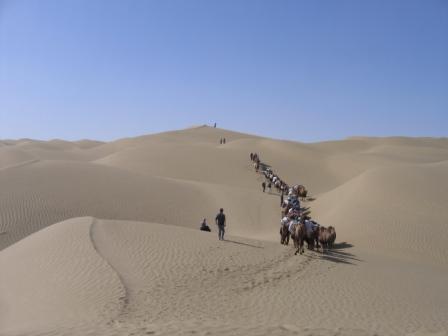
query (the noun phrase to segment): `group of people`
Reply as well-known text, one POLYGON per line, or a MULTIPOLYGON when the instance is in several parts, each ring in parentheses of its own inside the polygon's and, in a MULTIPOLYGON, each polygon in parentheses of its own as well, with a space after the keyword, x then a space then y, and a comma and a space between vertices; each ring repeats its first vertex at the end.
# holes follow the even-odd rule
POLYGON ((266 168, 263 172, 263 173, 265 177, 265 181, 262 182, 262 189, 264 193, 267 185, 268 191, 270 194, 272 186, 274 186, 281 197, 280 201, 280 205, 282 205, 284 200, 284 196, 289 187, 283 180, 279 178, 279 176, 274 173, 271 168, 266 168))
POLYGON ((250 153, 250 158, 253 163, 254 168, 256 172, 258 172, 260 167, 260 162, 261 162, 259 157, 257 153, 250 153))
MULTIPOLYGON (((281 244, 288 245, 290 235, 293 239, 296 246, 295 235, 299 234, 297 229, 299 225, 304 232, 303 236, 307 242, 309 247, 317 246, 326 244, 327 247, 331 247, 336 237, 336 232, 332 226, 326 228, 316 223, 302 207, 300 200, 305 198, 307 194, 306 188, 302 185, 295 185, 291 187, 285 182, 270 168, 263 164, 263 169, 262 173, 266 179, 262 183, 262 189, 264 193, 267 186, 269 194, 273 184, 280 195, 281 216, 280 225, 281 244)), ((223 207, 215 217, 215 222, 218 228, 218 236, 219 240, 224 240, 225 229, 226 225, 226 218, 223 207)), ((250 158, 254 165, 256 172, 259 172, 261 162, 258 153, 250 153, 250 158)), ((200 227, 201 231, 212 232, 204 217, 200 227)), ((299 246, 297 252, 302 251, 299 246)), ((221 142, 225 142, 225 137, 221 142)))
MULTIPOLYGON (((262 189, 264 193, 267 187, 269 194, 273 185, 280 195, 281 216, 280 225, 281 244, 288 245, 290 235, 294 238, 297 226, 300 224, 305 231, 304 235, 305 239, 308 243, 308 247, 312 248, 321 244, 323 249, 323 244, 330 247, 336 237, 336 233, 333 227, 326 228, 319 225, 316 221, 312 220, 308 213, 301 206, 300 199, 304 200, 307 195, 307 189, 302 185, 295 185, 291 187, 283 180, 270 168, 263 165, 264 168, 262 172, 265 178, 262 184, 262 189)), ((261 163, 257 154, 250 153, 250 159, 256 163, 255 169, 257 173, 261 163)))
MULTIPOLYGON (((226 224, 226 217, 224 213, 224 209, 222 208, 221 208, 215 218, 215 222, 218 227, 218 236, 219 240, 224 240, 224 236, 226 224)), ((203 231, 211 232, 211 230, 206 221, 206 218, 204 218, 202 223, 201 224, 200 230, 203 231)))

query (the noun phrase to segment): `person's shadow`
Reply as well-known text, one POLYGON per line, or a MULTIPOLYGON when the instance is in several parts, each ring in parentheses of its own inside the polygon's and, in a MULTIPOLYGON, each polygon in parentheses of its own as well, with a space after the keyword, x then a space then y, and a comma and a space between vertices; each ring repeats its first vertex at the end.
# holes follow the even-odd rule
POLYGON ((235 244, 242 245, 255 248, 259 248, 263 249, 265 247, 250 244, 242 242, 240 242, 232 240, 224 239, 223 241, 235 244))

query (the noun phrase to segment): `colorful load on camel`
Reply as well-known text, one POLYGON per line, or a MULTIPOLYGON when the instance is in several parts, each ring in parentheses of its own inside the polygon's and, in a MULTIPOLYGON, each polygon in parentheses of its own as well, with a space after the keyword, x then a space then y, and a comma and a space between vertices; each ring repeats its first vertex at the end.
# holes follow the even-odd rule
POLYGON ((307 199, 308 192, 304 185, 297 184, 290 188, 268 165, 261 163, 259 155, 251 152, 250 157, 254 164, 255 170, 258 174, 260 167, 266 180, 263 184, 268 186, 269 194, 273 184, 281 198, 281 213, 280 228, 281 244, 288 245, 290 237, 293 239, 295 247, 297 248, 296 253, 304 253, 303 242, 307 242, 308 249, 321 248, 322 254, 325 249, 331 248, 336 238, 336 232, 333 226, 326 228, 311 219, 307 210, 301 207, 301 202, 307 199), (285 199, 283 195, 287 195, 285 199))

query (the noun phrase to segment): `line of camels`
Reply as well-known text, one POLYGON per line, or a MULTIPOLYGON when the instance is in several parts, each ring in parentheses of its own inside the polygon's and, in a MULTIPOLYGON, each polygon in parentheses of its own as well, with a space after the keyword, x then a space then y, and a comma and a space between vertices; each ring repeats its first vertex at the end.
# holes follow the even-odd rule
POLYGON ((306 241, 308 249, 312 250, 316 249, 322 253, 332 248, 336 238, 336 231, 333 226, 325 227, 312 220, 309 214, 308 208, 300 208, 300 200, 306 200, 308 193, 306 188, 302 185, 296 185, 291 187, 285 182, 266 164, 262 163, 257 153, 250 153, 250 158, 253 164, 255 171, 264 175, 265 179, 276 188, 282 199, 281 208, 280 243, 288 246, 290 237, 293 241, 296 249, 295 254, 303 254, 305 250, 304 246, 306 241), (286 193, 287 199, 282 198, 286 193))

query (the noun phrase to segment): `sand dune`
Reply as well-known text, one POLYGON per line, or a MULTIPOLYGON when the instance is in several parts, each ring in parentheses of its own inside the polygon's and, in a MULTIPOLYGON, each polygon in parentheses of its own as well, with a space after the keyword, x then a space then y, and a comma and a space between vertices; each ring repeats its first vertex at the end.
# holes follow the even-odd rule
POLYGON ((0 335, 74 335, 171 334, 190 333, 232 335, 389 335, 446 333, 448 329, 448 295, 445 289, 448 278, 448 251, 444 245, 448 238, 448 140, 427 138, 375 138, 359 137, 338 141, 308 144, 277 140, 202 126, 188 129, 119 140, 106 143, 88 140, 73 142, 64 141, 4 140, 0 144, 0 335), (305 256, 293 256, 294 249, 278 244, 279 195, 261 192, 262 177, 254 172, 249 160, 249 152, 255 152, 290 184, 305 183, 315 200, 303 203, 321 224, 336 226, 338 234, 336 249, 326 256, 307 251, 305 256), (218 243, 215 232, 208 234, 196 230, 204 216, 212 223, 218 207, 224 207, 228 218, 228 241, 218 243), (228 139, 225 145, 218 144, 221 137, 228 139))
POLYGON ((399 255, 413 260, 418 259, 426 263, 437 262, 445 265, 448 258, 448 249, 443 247, 448 238, 448 227, 446 223, 448 212, 445 199, 447 191, 444 181, 448 181, 448 170, 446 164, 435 165, 408 165, 404 167, 382 168, 373 169, 366 172, 318 198, 313 206, 314 215, 323 222, 335 224, 342 235, 351 241, 356 241, 358 245, 370 249, 374 249, 381 253, 395 256, 399 255))
POLYGON ((426 325, 436 329, 445 326, 446 304, 436 292, 443 290, 448 278, 446 273, 425 267, 419 270, 430 271, 436 279, 429 279, 415 271, 415 264, 371 256, 367 266, 357 257, 339 250, 328 259, 313 255, 299 258, 292 257, 289 249, 272 242, 256 241, 230 235, 227 241, 217 244, 215 235, 172 226, 137 222, 105 221, 87 217, 71 220, 53 225, 26 238, 2 252, 0 266, 5 272, 0 290, 4 309, 2 332, 45 333, 50 329, 59 334, 117 334, 133 332, 143 335, 147 333, 170 334, 185 330, 227 335, 244 333, 249 335, 292 334, 343 335, 400 334, 404 329, 417 330, 426 325), (419 282, 401 283, 402 278, 415 277, 419 282), (420 292, 420 286, 431 286, 432 291, 420 292), (388 274, 384 274, 384 266, 391 269, 388 274), (51 291, 45 290, 53 283, 51 291))

